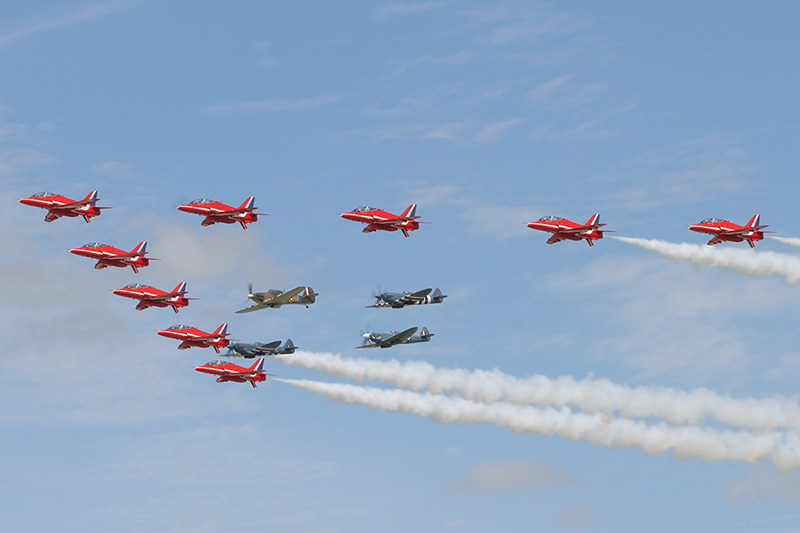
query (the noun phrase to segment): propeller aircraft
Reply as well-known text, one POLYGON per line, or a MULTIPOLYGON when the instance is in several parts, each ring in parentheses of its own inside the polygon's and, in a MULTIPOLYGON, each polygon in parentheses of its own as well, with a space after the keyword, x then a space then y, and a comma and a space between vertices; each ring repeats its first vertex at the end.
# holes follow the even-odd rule
POLYGON ((94 269, 102 269, 111 266, 124 268, 125 266, 129 266, 133 269, 134 273, 138 273, 138 269, 148 266, 151 260, 157 260, 154 258, 145 258, 146 252, 147 241, 142 241, 129 252, 118 249, 112 246, 100 243, 89 243, 79 247, 71 249, 70 252, 77 255, 97 259, 94 269))
POLYGON ((769 226, 760 224, 760 215, 756 214, 750 220, 745 227, 725 220, 714 218, 704 219, 699 223, 689 226, 690 230, 697 232, 710 234, 714 237, 706 243, 711 246, 724 241, 735 242, 747 241, 751 248, 755 247, 754 241, 764 240, 764 233, 772 233, 760 231, 760 230, 769 226))
POLYGON ((143 310, 152 307, 172 307, 175 313, 179 312, 179 307, 188 306, 188 300, 195 298, 186 298, 186 282, 182 282, 175 287, 172 291, 168 293, 149 285, 140 284, 136 283, 127 285, 123 288, 112 290, 113 294, 139 300, 136 309, 143 310))
POLYGON ((379 293, 375 295, 376 303, 365 307, 370 308, 384 308, 388 307, 395 308, 401 308, 407 305, 421 305, 433 303, 442 303, 447 296, 443 294, 439 288, 436 288, 431 295, 432 289, 428 288, 414 293, 410 293, 406 291, 402 293, 388 293, 390 292, 379 293))
POLYGON ((195 371, 217 375, 216 382, 226 382, 230 381, 242 383, 249 381, 253 388, 257 388, 257 382, 267 381, 266 375, 263 371, 264 358, 260 357, 253 365, 248 368, 242 367, 232 363, 220 360, 212 361, 205 364, 195 367, 195 371))
POLYGON ((247 229, 247 224, 256 222, 258 215, 267 215, 254 212, 257 208, 253 206, 254 202, 254 197, 250 196, 237 208, 225 204, 217 201, 203 198, 195 200, 189 203, 177 206, 177 209, 186 212, 206 216, 200 225, 207 226, 217 223, 233 224, 238 222, 243 229, 247 229))
POLYGON ((314 303, 316 298, 319 294, 314 292, 312 288, 307 286, 300 286, 288 291, 284 291, 272 289, 267 292, 262 292, 254 293, 252 283, 248 283, 248 287, 249 293, 247 297, 255 303, 249 307, 236 311, 236 313, 243 313, 250 312, 266 308, 279 308, 283 305, 292 304, 298 304, 308 306, 314 303))
POLYGON ((553 234, 546 242, 549 244, 557 243, 563 240, 571 240, 575 241, 586 240, 590 247, 594 245, 593 241, 602 239, 605 232, 610 232, 610 230, 598 230, 606 224, 599 224, 599 214, 593 214, 584 226, 562 217, 550 216, 543 217, 535 221, 527 223, 528 228, 549 232, 553 234))
POLYGON ((46 192, 37 193, 31 196, 20 199, 19 202, 25 205, 42 208, 48 210, 44 220, 47 222, 51 222, 63 216, 70 217, 83 217, 88 224, 91 218, 100 215, 102 209, 110 209, 110 207, 97 207, 96 203, 99 199, 97 196, 97 191, 92 191, 79 202, 58 194, 46 192))
POLYGON ((286 342, 282 347, 280 339, 269 343, 255 343, 251 344, 245 343, 232 343, 228 345, 228 352, 225 356, 252 358, 259 356, 288 355, 294 353, 297 348, 290 338, 286 342))
POLYGON ((215 330, 211 334, 190 326, 182 325, 174 325, 166 329, 156 332, 162 336, 175 339, 182 341, 178 348, 181 350, 193 347, 212 347, 218 353, 220 353, 220 349, 228 346, 230 342, 227 338, 227 324, 223 323, 215 330))
POLYGON ((393 331, 389 333, 383 333, 369 332, 362 335, 364 339, 364 344, 355 348, 389 348, 398 344, 407 344, 423 342, 428 342, 434 334, 429 332, 427 328, 423 327, 418 335, 414 333, 419 329, 416 326, 400 332, 393 331))
POLYGON ((348 212, 342 213, 340 217, 350 220, 367 224, 361 232, 367 233, 374 232, 378 230, 389 231, 395 231, 400 230, 406 238, 410 234, 407 232, 419 229, 419 223, 416 219, 421 218, 415 214, 416 212, 416 204, 411 204, 399 216, 380 209, 367 206, 360 207, 348 212))

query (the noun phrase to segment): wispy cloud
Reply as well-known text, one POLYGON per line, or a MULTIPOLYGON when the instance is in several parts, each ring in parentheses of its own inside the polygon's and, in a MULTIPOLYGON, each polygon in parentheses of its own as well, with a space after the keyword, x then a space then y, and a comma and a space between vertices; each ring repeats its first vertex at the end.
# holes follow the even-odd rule
POLYGON ((574 478, 561 469, 543 462, 534 462, 528 459, 522 459, 504 462, 486 462, 471 466, 458 483, 455 489, 465 491, 489 492, 501 490, 517 490, 541 487, 555 487, 572 485, 576 482, 574 478))
POLYGON ((135 0, 112 0, 106 2, 91 4, 72 12, 37 22, 12 30, 0 34, 0 46, 37 33, 82 22, 86 22, 98 18, 112 14, 131 7, 137 3, 135 0))
POLYGON ((255 113, 288 112, 300 111, 327 105, 342 100, 342 97, 336 96, 322 96, 297 100, 266 99, 262 100, 237 103, 225 103, 213 105, 206 108, 203 111, 209 114, 224 116, 238 114, 255 113))
POLYGON ((513 119, 493 122, 485 126, 472 137, 471 142, 478 144, 488 144, 497 142, 506 135, 509 130, 520 123, 524 122, 524 119, 516 118, 518 119, 513 119))
POLYGON ((572 75, 566 75, 551 80, 541 84, 529 91, 527 95, 528 99, 537 101, 541 101, 546 99, 556 92, 565 87, 572 78, 572 75))
POLYGON ((138 175, 130 165, 116 161, 106 161, 95 165, 91 169, 92 173, 99 176, 104 176, 114 178, 129 178, 138 175))

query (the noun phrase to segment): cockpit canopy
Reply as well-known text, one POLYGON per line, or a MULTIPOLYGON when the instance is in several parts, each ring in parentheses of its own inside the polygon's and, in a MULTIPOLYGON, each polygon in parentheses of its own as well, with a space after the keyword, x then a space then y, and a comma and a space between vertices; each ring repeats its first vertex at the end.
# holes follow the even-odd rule
POLYGON ((214 360, 216 361, 211 361, 207 363, 206 364, 206 365, 211 366, 218 366, 222 365, 226 363, 226 361, 218 360, 214 360))
POLYGON ((45 192, 40 192, 33 195, 32 196, 32 197, 41 198, 55 196, 57 195, 55 193, 45 192))
POLYGON ((97 248, 107 246, 106 244, 96 242, 94 243, 88 243, 83 245, 82 247, 85 248, 97 248))
POLYGON ((715 218, 708 218, 703 220, 699 223, 704 224, 711 224, 716 223, 723 222, 723 219, 715 218))
POLYGON ((125 286, 124 288, 134 289, 139 288, 143 288, 148 287, 148 285, 137 283, 133 283, 125 286))
POLYGON ((190 326, 178 324, 176 325, 171 326, 167 329, 172 330, 183 330, 190 329, 190 326))
POLYGON ((215 202, 215 200, 214 200, 202 198, 200 199, 196 199, 189 203, 193 204, 206 204, 215 202))
POLYGON ((559 220, 563 219, 563 217, 562 217, 550 215, 538 219, 538 221, 547 222, 559 220))
POLYGON ((373 207, 367 206, 362 206, 357 208, 353 209, 353 212, 361 212, 374 211, 378 209, 373 207))

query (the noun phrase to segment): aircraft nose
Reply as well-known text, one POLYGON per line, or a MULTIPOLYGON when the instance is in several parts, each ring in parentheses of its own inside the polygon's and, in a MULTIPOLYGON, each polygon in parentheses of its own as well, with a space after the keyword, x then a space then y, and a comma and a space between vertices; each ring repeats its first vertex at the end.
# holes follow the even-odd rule
POLYGON ((370 338, 371 334, 369 333, 364 333, 362 336, 363 338, 368 339, 370 338))

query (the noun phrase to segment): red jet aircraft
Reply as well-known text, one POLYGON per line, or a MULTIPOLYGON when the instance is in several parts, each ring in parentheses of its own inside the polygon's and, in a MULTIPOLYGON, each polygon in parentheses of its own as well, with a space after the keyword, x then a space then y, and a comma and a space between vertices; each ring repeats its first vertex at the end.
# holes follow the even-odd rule
POLYGON ((138 274, 138 269, 148 266, 151 260, 157 260, 154 258, 145 258, 147 241, 142 241, 132 250, 128 252, 118 249, 112 246, 100 243, 89 243, 77 248, 71 249, 70 253, 98 260, 94 268, 99 269, 105 268, 109 266, 120 267, 131 266, 134 272, 138 274))
POLYGON ((206 226, 218 223, 232 224, 238 222, 244 229, 248 229, 246 224, 256 222, 259 214, 253 211, 258 208, 253 206, 254 201, 254 197, 250 196, 244 201, 239 208, 235 208, 217 201, 206 199, 198 199, 186 204, 178 206, 177 209, 185 212, 197 214, 206 217, 200 225, 206 226))
POLYGON ((139 284, 129 284, 122 288, 118 289, 112 291, 114 294, 139 300, 136 309, 141 310, 151 307, 172 307, 176 314, 179 312, 179 307, 187 306, 190 299, 185 297, 186 292, 186 282, 182 282, 170 293, 160 290, 149 285, 139 284))
POLYGON ((213 347, 218 354, 221 348, 227 347, 230 342, 227 338, 227 324, 223 322, 213 333, 209 333, 190 326, 182 325, 174 325, 166 329, 156 332, 162 336, 177 339, 182 341, 178 348, 182 350, 194 347, 213 347))
POLYGON ((63 216, 72 217, 82 216, 88 223, 92 217, 101 215, 101 209, 108 209, 111 207, 98 207, 95 205, 98 200, 97 195, 97 191, 91 191, 84 199, 77 201, 71 199, 57 194, 46 192, 37 193, 29 197, 26 197, 19 200, 22 204, 49 210, 44 220, 47 222, 51 222, 63 216))
POLYGON ((589 246, 594 246, 593 240, 603 239, 603 232, 610 232, 610 230, 601 230, 597 229, 606 225, 599 223, 599 214, 595 214, 590 217, 586 224, 582 225, 561 217, 551 216, 542 217, 536 221, 527 223, 527 227, 538 230, 549 232, 553 234, 547 241, 547 244, 551 244, 565 240, 571 240, 575 241, 586 240, 589 246))
POLYGON ((223 382, 232 381, 242 383, 249 381, 254 389, 257 387, 256 383, 267 380, 266 375, 263 371, 263 365, 264 359, 262 356, 249 368, 242 367, 232 363, 219 360, 195 367, 196 371, 217 375, 216 382, 223 382))
POLYGON ((400 216, 373 207, 365 206, 357 208, 349 212, 342 213, 341 217, 346 219, 364 223, 368 225, 362 230, 365 233, 373 232, 378 230, 389 231, 401 230, 405 237, 409 236, 408 232, 419 229, 419 223, 415 220, 421 217, 415 215, 416 211, 416 204, 411 204, 400 216))
POLYGON ((765 225, 759 225, 760 219, 760 215, 756 214, 750 220, 745 227, 725 220, 714 218, 706 219, 697 224, 689 226, 689 230, 714 235, 712 239, 707 242, 707 245, 714 245, 723 241, 738 242, 747 241, 751 248, 755 247, 754 241, 763 240, 765 232, 759 231, 769 226, 765 225))

